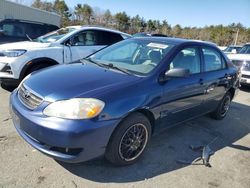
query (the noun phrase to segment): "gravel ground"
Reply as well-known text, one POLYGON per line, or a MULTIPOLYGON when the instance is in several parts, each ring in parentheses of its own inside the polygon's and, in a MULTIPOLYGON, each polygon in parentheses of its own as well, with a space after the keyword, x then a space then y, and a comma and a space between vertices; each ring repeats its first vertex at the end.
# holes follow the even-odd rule
POLYGON ((220 121, 211 120, 208 116, 204 116, 192 121, 170 129, 154 136, 147 151, 141 160, 134 165, 125 167, 115 167, 102 158, 87 162, 78 164, 71 164, 59 163, 52 159, 42 154, 27 144, 16 132, 11 121, 9 113, 8 104, 9 92, 0 88, 0 187, 13 187, 24 188, 33 187, 65 187, 69 188, 82 187, 90 188, 107 187, 141 187, 145 188, 150 187, 212 187, 239 188, 243 187, 250 188, 250 94, 250 90, 245 89, 240 91, 234 100, 228 115, 224 120, 220 121), (196 145, 207 144, 216 137, 217 139, 210 146, 216 153, 210 158, 211 168, 200 165, 188 165, 177 163, 176 160, 181 160, 192 161, 201 154, 199 152, 195 152, 189 149, 189 145, 196 145))

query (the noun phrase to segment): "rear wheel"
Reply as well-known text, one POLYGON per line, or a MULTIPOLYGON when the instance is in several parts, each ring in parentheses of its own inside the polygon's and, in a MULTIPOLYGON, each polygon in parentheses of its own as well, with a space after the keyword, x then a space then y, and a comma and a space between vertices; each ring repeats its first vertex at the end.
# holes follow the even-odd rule
POLYGON ((107 148, 105 155, 107 159, 108 160, 112 163, 116 165, 127 165, 135 163, 142 155, 146 148, 149 141, 151 137, 151 126, 149 121, 143 114, 139 113, 134 113, 128 117, 123 121, 119 124, 117 128, 113 134, 107 148))
POLYGON ((214 110, 211 114, 211 117, 217 120, 219 120, 223 119, 226 115, 230 107, 231 102, 232 98, 231 94, 228 91, 220 102, 218 106, 215 111, 214 110))
POLYGON ((26 71, 25 76, 26 76, 31 73, 38 70, 39 70, 50 66, 52 66, 47 63, 37 63, 39 64, 35 64, 32 66, 26 71))
POLYGON ((10 92, 12 92, 18 85, 18 83, 15 85, 2 82, 1 85, 2 88, 10 92))

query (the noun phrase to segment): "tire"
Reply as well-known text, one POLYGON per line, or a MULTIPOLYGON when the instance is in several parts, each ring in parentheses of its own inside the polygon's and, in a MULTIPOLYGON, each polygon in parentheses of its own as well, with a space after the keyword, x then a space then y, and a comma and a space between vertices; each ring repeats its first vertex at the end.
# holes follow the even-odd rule
POLYGON ((149 121, 143 114, 139 113, 133 113, 122 121, 118 126, 112 135, 107 147, 105 154, 106 159, 110 162, 116 165, 121 166, 129 165, 134 163, 141 157, 145 150, 151 138, 151 125, 149 121))
POLYGON ((5 83, 1 83, 1 86, 3 89, 8 91, 11 92, 18 86, 18 84, 16 85, 12 85, 5 83))
POLYGON ((46 63, 38 63, 40 64, 36 64, 29 68, 26 72, 24 77, 35 71, 45 68, 50 66, 52 66, 46 63))
POLYGON ((232 96, 228 91, 224 96, 222 100, 220 102, 217 108, 211 113, 211 117, 214 119, 219 120, 223 119, 226 115, 230 107, 231 102, 232 98, 232 96))

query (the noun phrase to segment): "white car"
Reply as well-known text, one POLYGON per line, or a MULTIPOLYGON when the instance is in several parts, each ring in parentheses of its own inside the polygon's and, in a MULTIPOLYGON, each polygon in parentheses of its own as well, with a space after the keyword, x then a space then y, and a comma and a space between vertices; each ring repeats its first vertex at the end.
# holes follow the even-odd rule
POLYGON ((239 53, 240 49, 241 51, 242 46, 238 45, 231 45, 227 47, 222 51, 226 54, 235 54, 239 53))
POLYGON ((246 85, 250 86, 250 44, 245 44, 239 52, 238 54, 227 54, 228 57, 233 63, 235 65, 239 68, 241 72, 241 76, 240 83, 242 85, 246 85))
POLYGON ((25 76, 32 72, 49 66, 60 64, 65 64, 73 62, 88 56, 93 53, 107 46, 130 37, 130 35, 114 30, 98 27, 91 27, 71 26, 69 27, 63 28, 40 37, 32 41, 19 42, 0 45, 0 80, 4 86, 17 86, 25 76))

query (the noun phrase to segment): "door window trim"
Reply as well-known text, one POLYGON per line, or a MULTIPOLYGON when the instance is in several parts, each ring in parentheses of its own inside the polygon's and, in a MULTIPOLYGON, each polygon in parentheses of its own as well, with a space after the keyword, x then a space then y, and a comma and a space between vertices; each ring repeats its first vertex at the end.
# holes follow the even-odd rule
POLYGON ((180 52, 185 49, 189 48, 193 48, 197 50, 199 58, 200 66, 200 72, 198 73, 190 73, 190 76, 195 75, 201 74, 203 72, 202 65, 203 67, 202 58, 201 50, 199 45, 186 45, 177 50, 177 52, 173 55, 171 59, 168 63, 168 67, 166 71, 170 70, 170 67, 169 67, 171 63, 179 53, 180 52))
POLYGON ((222 53, 220 51, 213 47, 209 46, 201 46, 199 47, 200 49, 200 53, 202 61, 202 71, 203 73, 212 72, 220 71, 228 69, 228 65, 226 60, 222 53), (203 50, 203 48, 210 49, 216 52, 220 55, 220 59, 223 64, 224 62, 225 67, 220 69, 207 71, 205 69, 205 60, 203 50))

